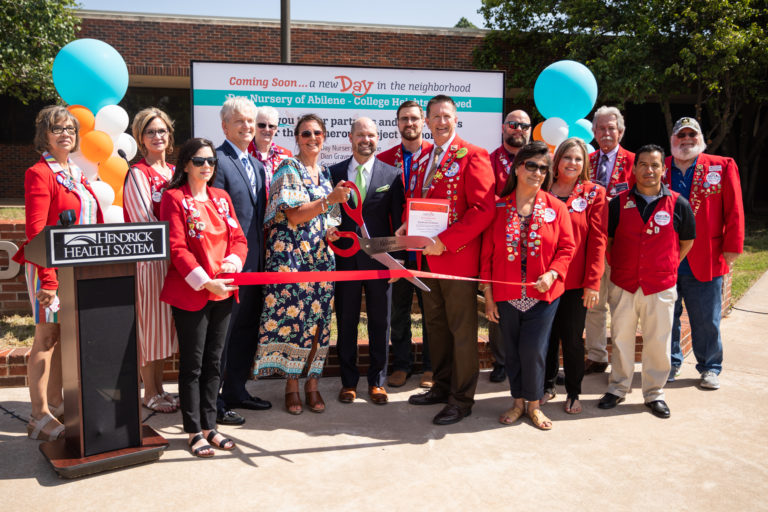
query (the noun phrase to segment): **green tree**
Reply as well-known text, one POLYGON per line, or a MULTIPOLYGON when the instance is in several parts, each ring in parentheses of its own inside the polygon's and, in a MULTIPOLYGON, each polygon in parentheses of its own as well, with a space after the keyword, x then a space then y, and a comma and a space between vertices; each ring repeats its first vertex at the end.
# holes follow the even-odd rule
POLYGON ((73 40, 79 25, 79 20, 73 13, 78 4, 75 0, 1 0, 0 6, 0 94, 14 97, 26 104, 31 100, 56 98, 56 94, 52 81, 51 71, 54 58, 62 47, 73 40))
POLYGON ((475 28, 473 29, 479 28, 475 25, 465 17, 461 17, 454 27, 455 28, 475 28))
POLYGON ((484 0, 481 12, 492 31, 474 55, 478 66, 507 70, 510 83, 522 88, 519 95, 530 100, 535 79, 543 68, 554 61, 566 58, 580 61, 589 67, 598 79, 599 103, 615 104, 656 102, 661 106, 668 135, 673 125, 671 103, 693 102, 696 117, 702 122, 710 152, 722 152, 736 157, 740 167, 747 206, 751 208, 759 167, 760 153, 768 135, 768 42, 766 35, 768 11, 765 0, 703 0, 696 2, 682 2, 675 0, 484 0))

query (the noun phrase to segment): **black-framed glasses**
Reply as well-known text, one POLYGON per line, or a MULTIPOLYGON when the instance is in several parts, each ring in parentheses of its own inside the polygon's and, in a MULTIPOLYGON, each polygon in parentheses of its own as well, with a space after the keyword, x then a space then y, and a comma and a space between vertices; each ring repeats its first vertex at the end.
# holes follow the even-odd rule
POLYGON ((169 133, 167 129, 161 129, 153 130, 155 129, 145 130, 144 135, 153 138, 156 136, 164 137, 165 136, 169 133))
POLYGON ((525 161, 524 166, 525 170, 532 173, 535 172, 545 175, 547 174, 550 168, 548 164, 538 164, 534 162, 530 161, 525 161))
POLYGON ((514 121, 504 123, 508 126, 513 129, 516 129, 527 130, 531 128, 531 124, 529 123, 518 122, 514 121))
POLYGON ((676 138, 682 139, 687 137, 692 138, 696 138, 697 134, 696 132, 690 131, 681 131, 676 134, 676 138))
POLYGON ((265 129, 269 128, 271 130, 275 130, 279 127, 277 125, 260 122, 256 124, 259 129, 265 129))
POLYGON ((213 157, 200 157, 194 156, 189 159, 195 167, 201 167, 205 164, 211 167, 215 166, 217 162, 217 158, 212 156, 213 157))
POLYGON ((63 126, 52 126, 49 131, 55 135, 59 135, 65 132, 69 135, 74 135, 77 133, 77 129, 73 126, 61 127, 63 126))
POLYGON ((317 137, 321 137, 324 133, 320 130, 311 131, 309 130, 305 130, 299 133, 302 138, 309 138, 313 136, 317 137))

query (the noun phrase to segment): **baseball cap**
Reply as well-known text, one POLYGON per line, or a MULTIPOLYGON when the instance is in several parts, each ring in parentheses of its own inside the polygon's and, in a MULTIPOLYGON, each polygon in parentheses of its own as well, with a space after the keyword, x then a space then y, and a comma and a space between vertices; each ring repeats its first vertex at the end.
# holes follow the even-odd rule
POLYGON ((675 135, 684 128, 688 128, 693 130, 699 134, 703 133, 697 120, 693 118, 689 117, 682 117, 674 124, 673 129, 673 135, 675 135))

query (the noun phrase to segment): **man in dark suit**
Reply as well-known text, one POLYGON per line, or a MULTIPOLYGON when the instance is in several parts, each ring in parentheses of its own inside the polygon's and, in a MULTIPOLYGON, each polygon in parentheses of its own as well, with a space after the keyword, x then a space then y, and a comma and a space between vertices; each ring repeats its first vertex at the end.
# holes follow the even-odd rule
MULTIPOLYGON (((335 289, 335 306, 338 330, 337 349, 341 369, 342 387, 338 399, 345 404, 355 401, 357 384, 360 376, 357 366, 357 330, 360 314, 363 288, 365 292, 369 343, 370 363, 367 375, 370 399, 374 404, 385 405, 388 399, 384 384, 386 377, 391 304, 391 284, 385 279, 337 282, 335 289)), ((341 181, 347 180, 356 183, 362 197, 362 213, 365 224, 371 237, 392 236, 394 231, 401 223, 404 199, 403 185, 398 169, 375 158, 378 136, 376 124, 370 118, 360 118, 353 123, 350 134, 353 156, 330 168, 334 186, 341 181)), ((369 270, 386 268, 361 251, 350 257, 336 257, 337 270, 369 270)), ((361 233, 360 227, 344 212, 339 230, 361 233)))
MULTIPOLYGON (((220 112, 222 126, 226 139, 216 150, 218 166, 213 186, 227 191, 231 197, 235 212, 247 238, 248 253, 242 269, 245 273, 263 271, 264 249, 264 233, 263 222, 267 200, 265 190, 265 171, 262 163, 249 154, 247 149, 255 134, 256 124, 256 106, 249 100, 241 96, 227 99, 220 112)), ((249 394, 245 387, 250 374, 256 350, 262 306, 262 286, 244 286, 239 289, 239 302, 234 302, 225 348, 222 355, 223 385, 217 405, 217 422, 222 424, 237 425, 244 423, 246 419, 231 409, 240 408, 255 410, 270 409, 271 403, 249 394)))

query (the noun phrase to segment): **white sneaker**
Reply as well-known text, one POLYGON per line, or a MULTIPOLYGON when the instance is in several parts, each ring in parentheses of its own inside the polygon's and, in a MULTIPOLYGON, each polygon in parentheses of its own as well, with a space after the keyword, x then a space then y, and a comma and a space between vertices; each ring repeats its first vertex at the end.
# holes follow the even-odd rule
POLYGON ((720 385, 718 375, 714 371, 708 370, 701 373, 701 378, 700 387, 708 389, 719 389, 720 385))

